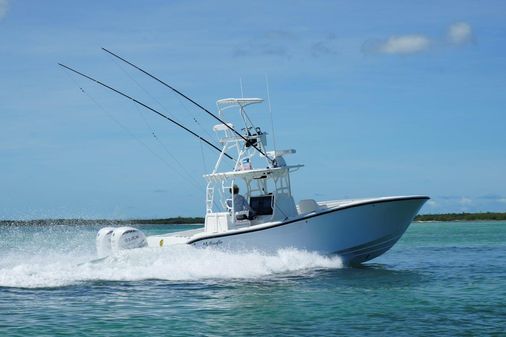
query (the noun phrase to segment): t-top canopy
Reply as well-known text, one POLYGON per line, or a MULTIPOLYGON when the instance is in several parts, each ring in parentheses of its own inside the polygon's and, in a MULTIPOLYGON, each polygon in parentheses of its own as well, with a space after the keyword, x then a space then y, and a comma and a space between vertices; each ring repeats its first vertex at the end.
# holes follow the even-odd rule
POLYGON ((219 109, 224 110, 230 108, 239 106, 242 108, 248 105, 262 103, 264 100, 260 98, 224 98, 226 99, 221 99, 216 102, 216 103, 219 108, 219 109))

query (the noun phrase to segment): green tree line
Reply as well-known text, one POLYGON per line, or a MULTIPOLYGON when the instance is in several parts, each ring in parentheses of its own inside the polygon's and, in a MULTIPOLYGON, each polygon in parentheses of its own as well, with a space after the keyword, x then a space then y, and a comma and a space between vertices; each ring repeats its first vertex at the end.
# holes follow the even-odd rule
POLYGON ((171 217, 173 218, 153 219, 126 219, 122 220, 100 219, 46 219, 24 220, 0 220, 0 225, 21 225, 19 224, 28 225, 105 225, 123 225, 146 224, 204 224, 204 217, 171 217))
POLYGON ((469 221, 492 220, 506 220, 506 213, 492 212, 487 212, 483 213, 458 213, 436 214, 427 214, 417 215, 414 220, 417 221, 469 221))

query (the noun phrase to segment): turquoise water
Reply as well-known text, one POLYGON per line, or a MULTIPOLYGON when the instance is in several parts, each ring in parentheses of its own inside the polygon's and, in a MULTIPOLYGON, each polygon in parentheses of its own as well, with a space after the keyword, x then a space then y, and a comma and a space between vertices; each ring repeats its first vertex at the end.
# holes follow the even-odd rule
MULTIPOLYGON (((360 268, 343 268, 339 259, 295 250, 284 250, 270 256, 254 252, 230 253, 184 247, 180 249, 145 249, 127 252, 102 263, 86 263, 94 257, 94 239, 97 228, 84 226, 0 227, 0 336, 55 336, 59 335, 132 336, 157 335, 209 336, 240 335, 262 336, 397 335, 405 336, 506 335, 506 222, 415 223, 391 251, 360 268)), ((138 226, 150 234, 188 228, 188 226, 138 226)))

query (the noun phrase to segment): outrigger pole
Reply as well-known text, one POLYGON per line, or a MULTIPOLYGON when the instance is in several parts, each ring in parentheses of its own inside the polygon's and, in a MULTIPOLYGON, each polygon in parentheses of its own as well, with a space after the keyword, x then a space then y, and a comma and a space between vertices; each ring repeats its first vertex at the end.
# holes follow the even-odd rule
MULTIPOLYGON (((69 67, 60 63, 57 64, 62 67, 75 73, 90 80, 127 98, 131 100, 137 104, 142 106, 147 109, 148 109, 173 123, 209 145, 216 150, 221 153, 222 149, 219 148, 204 138, 200 136, 183 125, 174 120, 151 107, 124 93, 114 88, 76 70, 69 67)), ((226 153, 223 153, 224 155, 232 160, 235 160, 231 156, 226 153)))
POLYGON ((227 123, 198 103, 178 90, 166 83, 160 79, 144 70, 118 55, 110 51, 105 48, 101 48, 106 52, 126 63, 133 67, 167 87, 176 93, 192 103, 205 112, 217 120, 228 128, 241 138, 248 144, 254 148, 269 160, 274 166, 276 161, 272 159, 252 142, 246 138, 227 123))

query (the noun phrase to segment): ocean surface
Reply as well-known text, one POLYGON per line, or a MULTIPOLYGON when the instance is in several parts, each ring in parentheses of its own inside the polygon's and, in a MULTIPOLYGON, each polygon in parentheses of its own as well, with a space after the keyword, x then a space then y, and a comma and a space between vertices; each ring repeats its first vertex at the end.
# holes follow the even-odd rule
MULTIPOLYGON (((275 255, 265 255, 255 252, 231 253, 188 247, 161 249, 145 249, 128 251, 99 263, 89 263, 95 256, 95 234, 99 227, 87 226, 0 226, 0 336, 146 336, 150 335, 183 336, 333 336, 337 335, 356 336, 506 336, 506 222, 455 222, 451 223, 414 223, 391 251, 359 268, 343 267, 338 257, 329 257, 298 250, 281 250, 275 255)), ((192 226, 144 226, 137 227, 150 234, 186 229, 192 226)))

